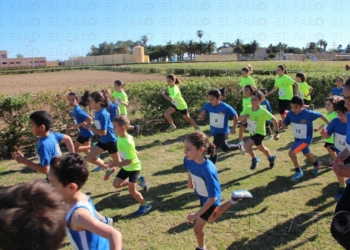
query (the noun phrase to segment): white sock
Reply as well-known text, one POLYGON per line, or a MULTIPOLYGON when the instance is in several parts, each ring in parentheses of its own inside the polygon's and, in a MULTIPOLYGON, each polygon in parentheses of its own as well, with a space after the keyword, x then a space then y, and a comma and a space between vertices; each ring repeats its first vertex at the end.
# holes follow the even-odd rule
POLYGON ((235 204, 239 203, 237 202, 239 201, 235 201, 231 199, 233 198, 229 199, 229 202, 234 205, 235 204))

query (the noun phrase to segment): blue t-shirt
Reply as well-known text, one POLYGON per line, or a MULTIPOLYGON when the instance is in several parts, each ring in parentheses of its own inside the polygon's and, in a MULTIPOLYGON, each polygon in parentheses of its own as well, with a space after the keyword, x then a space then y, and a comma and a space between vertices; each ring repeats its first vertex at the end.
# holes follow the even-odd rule
POLYGON ((107 108, 106 109, 110 115, 110 120, 113 121, 113 120, 117 115, 117 110, 118 106, 114 103, 110 101, 110 106, 107 108))
POLYGON ((334 135, 334 145, 336 149, 337 154, 338 153, 344 150, 346 146, 345 141, 347 129, 347 123, 345 123, 341 122, 339 118, 334 118, 327 126, 326 131, 327 129, 327 134, 330 136, 334 135))
POLYGON ((332 88, 332 92, 331 90, 332 95, 343 96, 343 88, 345 87, 341 87, 339 90, 338 87, 336 87, 332 88))
POLYGON ((194 185, 195 192, 203 204, 206 202, 208 198, 212 198, 216 197, 217 199, 213 205, 219 206, 221 199, 221 189, 220 184, 218 178, 217 170, 213 162, 208 159, 207 158, 203 164, 198 164, 192 160, 188 160, 185 156, 184 161, 184 166, 189 172, 193 181, 194 185))
POLYGON ((347 126, 346 141, 347 145, 349 145, 348 147, 349 153, 350 151, 350 112, 348 112, 347 115, 347 126))
POLYGON ((260 106, 265 109, 269 111, 271 113, 272 113, 272 109, 268 100, 266 99, 262 102, 261 102, 260 106))
POLYGON ((302 110, 299 114, 295 114, 291 111, 289 112, 284 120, 284 122, 287 126, 292 123, 292 132, 295 138, 296 139, 301 140, 308 144, 311 144, 313 136, 313 124, 312 122, 322 116, 322 114, 318 112, 312 111, 306 109, 302 109, 302 110))
MULTIPOLYGON (((84 112, 78 104, 73 110, 72 113, 75 125, 76 124, 78 124, 86 120, 89 116, 85 111, 84 112)), ((80 128, 79 126, 80 136, 85 137, 91 137, 94 135, 92 131, 86 129, 81 126, 80 128)))
MULTIPOLYGON (((75 231, 70 228, 66 225, 66 231, 70 242, 73 249, 84 250, 90 250, 92 249, 97 250, 101 250, 110 249, 110 245, 109 240, 92 232, 87 230, 81 231, 75 231)), ((90 212, 91 215, 97 220, 99 220, 96 209, 90 197, 89 196, 88 202, 84 201, 80 201, 74 204, 67 214, 65 220, 68 225, 75 210, 79 208, 85 209, 90 212)))
POLYGON ((223 102, 222 102, 217 106, 213 106, 208 102, 207 102, 200 111, 201 113, 204 109, 205 110, 209 117, 210 129, 212 136, 214 136, 220 134, 229 134, 230 130, 228 122, 230 116, 233 117, 237 115, 237 112, 229 105, 223 102))
POLYGON ((95 113, 95 118, 94 120, 96 128, 100 130, 106 130, 107 132, 108 133, 104 136, 99 135, 99 140, 101 143, 116 142, 117 142, 117 139, 114 133, 113 126, 110 119, 110 116, 106 109, 103 108, 103 109, 95 113))
POLYGON ((39 138, 39 141, 36 150, 37 156, 39 160, 40 165, 45 166, 49 166, 50 164, 51 159, 55 156, 61 155, 61 150, 59 145, 60 141, 64 138, 64 134, 57 133, 50 131, 48 136, 47 136, 43 138, 39 138))

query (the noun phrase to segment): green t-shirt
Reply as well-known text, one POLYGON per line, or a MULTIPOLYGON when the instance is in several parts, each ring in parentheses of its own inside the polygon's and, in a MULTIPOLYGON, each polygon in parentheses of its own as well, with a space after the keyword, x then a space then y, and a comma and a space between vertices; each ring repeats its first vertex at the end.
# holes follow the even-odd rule
POLYGON ((311 86, 310 86, 305 82, 301 82, 300 84, 299 82, 299 87, 300 97, 304 99, 305 100, 311 101, 311 96, 305 97, 309 92, 310 88, 311 90, 311 86))
POLYGON ((120 115, 127 115, 127 109, 125 105, 121 104, 118 100, 119 97, 123 102, 128 102, 128 98, 125 92, 124 91, 120 92, 114 91, 112 95, 113 96, 115 100, 115 103, 118 107, 119 105, 120 111, 120 115))
POLYGON ((242 103, 243 109, 249 107, 251 107, 252 106, 251 101, 251 97, 246 98, 245 96, 242 100, 242 103))
POLYGON ((136 153, 134 138, 130 135, 129 134, 125 137, 119 137, 118 135, 118 143, 117 141, 118 152, 122 161, 125 160, 132 160, 132 164, 122 167, 125 171, 137 171, 141 170, 141 163, 139 159, 138 160, 137 151, 136 153))
POLYGON ((293 86, 295 81, 288 76, 284 74, 282 77, 277 76, 275 79, 275 87, 279 88, 278 89, 279 100, 291 100, 294 94, 293 91, 293 86))
MULTIPOLYGON (((326 113, 328 112, 324 113, 324 114, 327 119, 331 122, 333 119, 337 118, 337 114, 334 110, 331 114, 326 113)), ((334 137, 333 135, 327 139, 325 139, 325 142, 330 143, 334 143, 334 137)), ((327 125, 324 121, 323 124, 325 124, 327 127, 327 125)))
POLYGON ((172 86, 174 87, 168 87, 169 96, 172 100, 171 104, 172 103, 178 110, 184 110, 188 108, 186 103, 181 94, 179 87, 176 85, 172 86))
POLYGON ((242 87, 244 87, 249 84, 256 86, 256 84, 253 79, 253 78, 249 76, 247 77, 242 77, 240 80, 239 85, 242 87))
POLYGON ((248 123, 247 127, 251 135, 259 134, 263 136, 266 136, 266 130, 265 132, 266 126, 266 121, 270 120, 274 117, 270 112, 266 110, 261 107, 256 111, 252 111, 252 107, 247 107, 242 111, 241 115, 249 115, 249 119, 248 117, 247 122, 248 123))

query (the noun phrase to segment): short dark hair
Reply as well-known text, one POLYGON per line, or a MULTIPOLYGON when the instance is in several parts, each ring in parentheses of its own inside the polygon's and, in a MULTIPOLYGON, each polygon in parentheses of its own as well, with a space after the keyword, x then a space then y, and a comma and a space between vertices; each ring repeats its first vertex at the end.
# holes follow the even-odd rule
POLYGON ((257 90, 257 87, 251 84, 249 84, 245 86, 244 89, 249 88, 251 92, 252 93, 257 90))
POLYGON ((46 131, 49 131, 52 125, 53 121, 53 120, 49 112, 45 111, 36 111, 32 113, 29 118, 34 122, 37 127, 44 125, 46 131))
POLYGON ((125 115, 122 115, 115 117, 112 122, 115 123, 116 123, 120 126, 124 126, 128 127, 130 125, 130 121, 129 120, 125 115))
POLYGON ((293 96, 293 98, 291 100, 291 104, 296 104, 302 106, 304 105, 304 102, 302 98, 298 96, 293 96))
POLYGON ((258 90, 256 90, 251 93, 252 96, 256 96, 260 101, 263 101, 264 100, 264 96, 262 92, 258 90))
POLYGON ((224 97, 225 95, 225 93, 226 87, 224 87, 217 89, 213 89, 209 91, 208 95, 210 95, 216 97, 217 99, 221 96, 224 97))
POLYGON ((66 155, 53 157, 50 162, 50 170, 57 178, 60 183, 64 186, 66 186, 71 183, 75 183, 79 189, 84 185, 88 178, 89 172, 88 168, 88 164, 85 159, 85 158, 78 154, 74 153, 71 153, 66 155))
POLYGON ((338 112, 345 113, 349 112, 348 111, 348 110, 345 105, 345 100, 343 99, 341 100, 339 100, 335 105, 334 110, 338 112))
POLYGON ((38 249, 50 249, 54 250, 59 249, 65 236, 65 215, 67 211, 62 204, 60 195, 54 191, 53 187, 44 180, 40 178, 35 178, 25 183, 13 186, 4 190, 0 191, 0 249, 6 250, 15 249, 27 250, 38 249))
POLYGON ((296 75, 296 77, 299 77, 303 83, 304 82, 306 81, 306 74, 302 72, 298 72, 296 75))

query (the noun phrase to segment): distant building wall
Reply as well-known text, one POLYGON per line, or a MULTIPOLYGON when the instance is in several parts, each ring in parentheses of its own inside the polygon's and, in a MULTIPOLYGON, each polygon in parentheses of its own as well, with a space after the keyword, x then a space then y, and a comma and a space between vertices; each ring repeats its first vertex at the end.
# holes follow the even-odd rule
MULTIPOLYGON (((45 67, 46 65, 46 58, 44 57, 24 58, 1 58, 1 56, 0 57, 0 68, 4 69, 5 68, 12 68, 31 67, 45 67)), ((1 51, 0 50, 0 55, 1 55, 1 51)))
POLYGON ((46 66, 49 67, 54 67, 59 66, 58 63, 58 61, 46 61, 46 66))
POLYGON ((223 54, 217 54, 215 55, 196 55, 195 57, 195 61, 234 61, 238 60, 238 58, 237 54, 231 54, 227 55, 223 54))

